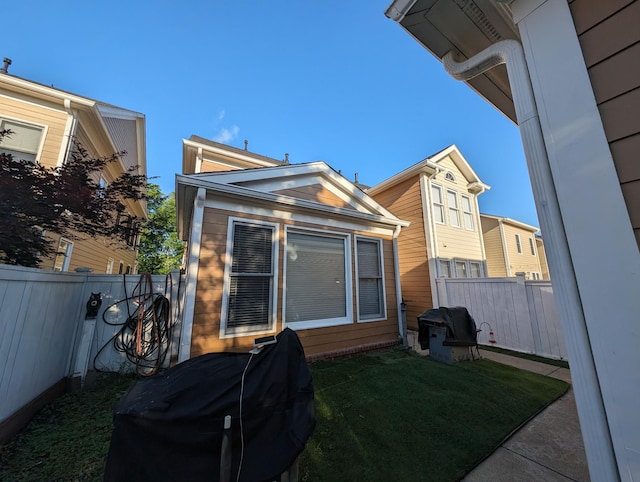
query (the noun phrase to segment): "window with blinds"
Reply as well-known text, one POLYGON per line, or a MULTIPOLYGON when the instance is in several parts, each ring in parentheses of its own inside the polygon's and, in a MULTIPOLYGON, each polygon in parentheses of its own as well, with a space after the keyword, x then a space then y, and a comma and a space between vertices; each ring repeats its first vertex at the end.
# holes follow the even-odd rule
POLYGON ((348 241, 346 237, 324 235, 308 232, 291 231, 287 232, 285 287, 285 322, 293 326, 306 327, 328 326, 348 321, 350 298, 350 282, 347 272, 348 261, 347 254, 348 241))
POLYGON ((240 332, 247 333, 269 328, 273 321, 274 259, 274 226, 241 222, 233 222, 232 250, 229 273, 228 296, 226 316, 226 333, 240 332))
POLYGON ((363 321, 367 320, 380 319, 385 317, 385 306, 382 263, 381 242, 377 240, 363 239, 357 239, 356 244, 357 267, 358 277, 358 319, 363 321))
POLYGON ((5 119, 0 119, 0 130, 9 130, 13 133, 4 137, 0 142, 0 152, 12 155, 14 160, 24 160, 32 162, 36 161, 44 129, 43 127, 5 119))

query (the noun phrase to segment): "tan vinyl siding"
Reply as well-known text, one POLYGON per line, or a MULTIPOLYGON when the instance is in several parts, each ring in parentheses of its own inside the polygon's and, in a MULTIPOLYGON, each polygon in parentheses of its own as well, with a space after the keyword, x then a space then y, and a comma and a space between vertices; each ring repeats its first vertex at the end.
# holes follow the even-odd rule
MULTIPOLYGON (((94 238, 76 239, 65 237, 73 243, 73 248, 71 254, 68 271, 73 271, 77 268, 91 268, 92 273, 99 274, 106 273, 108 258, 114 259, 113 274, 118 274, 119 261, 123 261, 125 273, 127 265, 130 265, 133 273, 136 260, 136 252, 132 249, 120 247, 112 241, 101 238, 93 239, 94 238)), ((43 259, 39 266, 42 269, 53 269, 56 256, 53 255, 48 258, 43 259)), ((54 241, 54 249, 57 249, 60 236, 51 237, 54 241)))
POLYGON ((537 255, 532 255, 530 250, 529 239, 534 237, 534 234, 530 231, 513 226, 507 223, 503 223, 505 240, 506 244, 510 268, 511 276, 515 276, 518 272, 529 273, 535 272, 540 273, 541 271, 537 255), (517 249, 516 233, 520 236, 521 252, 520 254, 517 249))
MULTIPOLYGON (((219 339, 228 223, 229 216, 242 217, 239 213, 214 210, 206 207, 204 214, 202 238, 194 314, 191 357, 205 353, 232 350, 245 351, 250 348, 256 335, 224 339, 219 339)), ((347 325, 296 331, 308 355, 314 355, 381 342, 395 342, 398 336, 397 300, 395 288, 392 239, 388 237, 383 239, 383 248, 387 313, 387 320, 364 323, 356 323, 357 310, 355 292, 355 253, 352 251, 352 278, 354 282, 353 305, 354 321, 347 325)), ((277 218, 252 216, 247 219, 273 222, 279 225, 280 236, 278 278, 277 287, 278 293, 276 331, 282 331, 282 318, 284 247, 284 224, 277 218)), ((326 231, 327 227, 300 223, 287 223, 288 226, 297 225, 326 231)), ((351 247, 355 250, 355 244, 352 237, 351 247)), ((357 233, 342 231, 352 235, 357 233)))
POLYGON ((331 206, 354 209, 348 202, 342 199, 325 187, 319 184, 303 186, 300 187, 275 191, 273 193, 297 198, 320 203, 331 206))
POLYGON ((67 118, 67 114, 63 111, 59 111, 37 105, 33 103, 7 97, 3 93, 0 97, 0 117, 6 117, 24 122, 47 126, 45 133, 46 135, 39 160, 42 165, 49 167, 56 166, 62 146, 67 118))
POLYGON ((410 226, 402 228, 398 239, 399 265, 402 293, 407 305, 406 317, 408 329, 418 329, 417 318, 423 312, 433 307, 428 255, 422 206, 422 199, 419 176, 416 176, 372 196, 375 200, 401 219, 410 221, 410 226))
POLYGON ((488 277, 506 277, 507 273, 499 224, 498 220, 484 217, 481 216, 482 230, 486 257, 487 273, 488 277))
POLYGON ((483 261, 482 247, 478 231, 479 227, 478 214, 475 205, 474 195, 468 192, 468 186, 469 182, 450 157, 446 157, 437 163, 446 171, 437 174, 432 180, 433 184, 441 186, 445 205, 445 225, 435 223, 437 242, 437 253, 439 258, 452 259, 456 258, 483 261), (460 227, 451 226, 447 190, 454 190, 456 194, 460 227), (465 228, 461 195, 469 196, 472 206, 474 227, 472 231, 465 228), (446 173, 451 173, 454 177, 454 181, 446 180, 446 173))
POLYGON ((222 172, 226 171, 237 170, 238 168, 226 165, 211 161, 205 160, 201 163, 201 168, 199 172, 203 173, 208 172, 222 172))
POLYGON ((597 0, 576 0, 570 4, 570 8, 604 127, 620 182, 632 226, 636 235, 636 240, 640 240, 640 160, 637 155, 640 144, 640 65, 638 61, 640 53, 640 0, 612 0, 604 2, 597 0))

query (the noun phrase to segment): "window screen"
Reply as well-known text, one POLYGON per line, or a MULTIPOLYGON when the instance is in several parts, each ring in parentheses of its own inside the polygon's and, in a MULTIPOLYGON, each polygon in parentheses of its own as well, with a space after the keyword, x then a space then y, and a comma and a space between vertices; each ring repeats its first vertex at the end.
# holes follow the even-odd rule
POLYGON ((379 318, 383 316, 384 306, 383 281, 380 250, 380 244, 376 241, 358 239, 357 244, 358 275, 359 319, 375 318, 379 318))

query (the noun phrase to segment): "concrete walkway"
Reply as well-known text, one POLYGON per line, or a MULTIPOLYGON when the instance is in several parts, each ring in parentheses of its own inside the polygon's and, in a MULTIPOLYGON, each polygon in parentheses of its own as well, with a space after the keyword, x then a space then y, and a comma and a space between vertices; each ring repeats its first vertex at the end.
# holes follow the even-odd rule
MULTIPOLYGON (((589 474, 572 388, 567 393, 553 403, 501 445, 498 449, 464 478, 464 482, 503 482, 554 481, 563 482, 572 481, 589 482, 589 474)), ((482 357, 529 371, 571 382, 570 373, 568 369, 483 350, 479 350, 482 357)))

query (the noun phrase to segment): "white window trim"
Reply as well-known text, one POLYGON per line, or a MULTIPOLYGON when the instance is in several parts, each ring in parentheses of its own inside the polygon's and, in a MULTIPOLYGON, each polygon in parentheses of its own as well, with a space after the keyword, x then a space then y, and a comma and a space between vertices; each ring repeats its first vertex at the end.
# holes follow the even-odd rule
POLYGON ((383 321, 387 319, 386 286, 385 280, 383 239, 377 238, 373 238, 364 236, 356 235, 354 244, 355 252, 355 267, 356 289, 357 317, 357 321, 360 323, 383 321), (382 285, 382 317, 363 318, 360 316, 359 293, 360 286, 359 279, 357 243, 359 239, 360 240, 378 243, 378 248, 382 285))
POLYGON ((39 144, 35 159, 35 162, 40 163, 42 154, 44 147, 45 141, 48 131, 48 125, 42 124, 36 122, 28 121, 10 116, 2 115, 0 118, 0 127, 2 120, 7 120, 13 122, 20 123, 31 126, 37 127, 42 129, 42 133, 39 144))
POLYGON ((460 206, 458 200, 458 192, 453 189, 447 188, 446 190, 447 216, 449 219, 449 226, 456 228, 462 228, 460 212, 461 211, 460 206), (457 214, 458 221, 458 225, 453 224, 451 221, 451 210, 454 210, 457 214), (454 194, 456 201, 456 207, 451 207, 449 204, 449 193, 454 194))
POLYGON ((471 197, 467 195, 461 194, 460 196, 461 198, 462 224, 464 224, 464 228, 469 231, 475 231, 476 222, 475 221, 475 216, 473 210, 473 205, 471 197), (465 215, 471 215, 471 228, 466 226, 465 215), (467 199, 469 203, 469 211, 465 211, 463 199, 467 199))
POLYGON ((112 274, 115 261, 113 258, 109 257, 107 263, 106 274, 112 274))
POLYGON ((446 212, 446 203, 445 194, 446 190, 440 185, 431 182, 431 190, 430 194, 433 212, 435 212, 436 206, 441 207, 442 217, 442 221, 439 221, 434 218, 433 220, 435 224, 446 225, 446 221, 447 217, 446 212), (435 199, 433 195, 433 191, 434 187, 440 191, 440 202, 438 203, 435 199))
POLYGON ((234 338, 244 336, 276 333, 277 317, 278 283, 279 249, 279 224, 265 221, 248 218, 230 216, 228 219, 223 287, 222 303, 220 321, 220 331, 219 338, 222 339, 234 338), (273 228, 272 241, 273 285, 269 326, 265 328, 263 325, 256 327, 239 327, 227 328, 228 307, 231 278, 231 266, 233 251, 233 236, 234 232, 233 227, 235 223, 266 226, 273 228))
POLYGON ((519 254, 523 254, 523 252, 521 240, 520 235, 517 233, 515 233, 516 247, 518 255, 519 254))
POLYGON ((353 285, 352 274, 351 237, 348 233, 333 231, 321 230, 312 228, 291 226, 285 226, 285 240, 284 247, 285 251, 284 260, 282 315, 283 329, 288 327, 295 331, 298 330, 353 324, 353 285), (286 323, 286 299, 287 293, 286 289, 287 267, 287 258, 286 254, 287 244, 287 236, 289 231, 343 239, 345 244, 345 269, 346 313, 346 317, 286 323))
POLYGON ((59 251, 61 242, 64 242, 68 244, 65 250, 63 263, 60 272, 64 272, 68 271, 71 257, 74 245, 73 241, 63 237, 60 237, 58 244, 58 250, 54 259, 54 271, 55 269, 55 264, 57 260, 60 255, 59 251))
POLYGON ((535 243, 533 238, 531 237, 529 237, 529 241, 530 251, 532 256, 536 256, 535 243))
POLYGON ((450 171, 447 171, 445 174, 445 180, 451 182, 455 183, 456 181, 455 175, 450 171))

